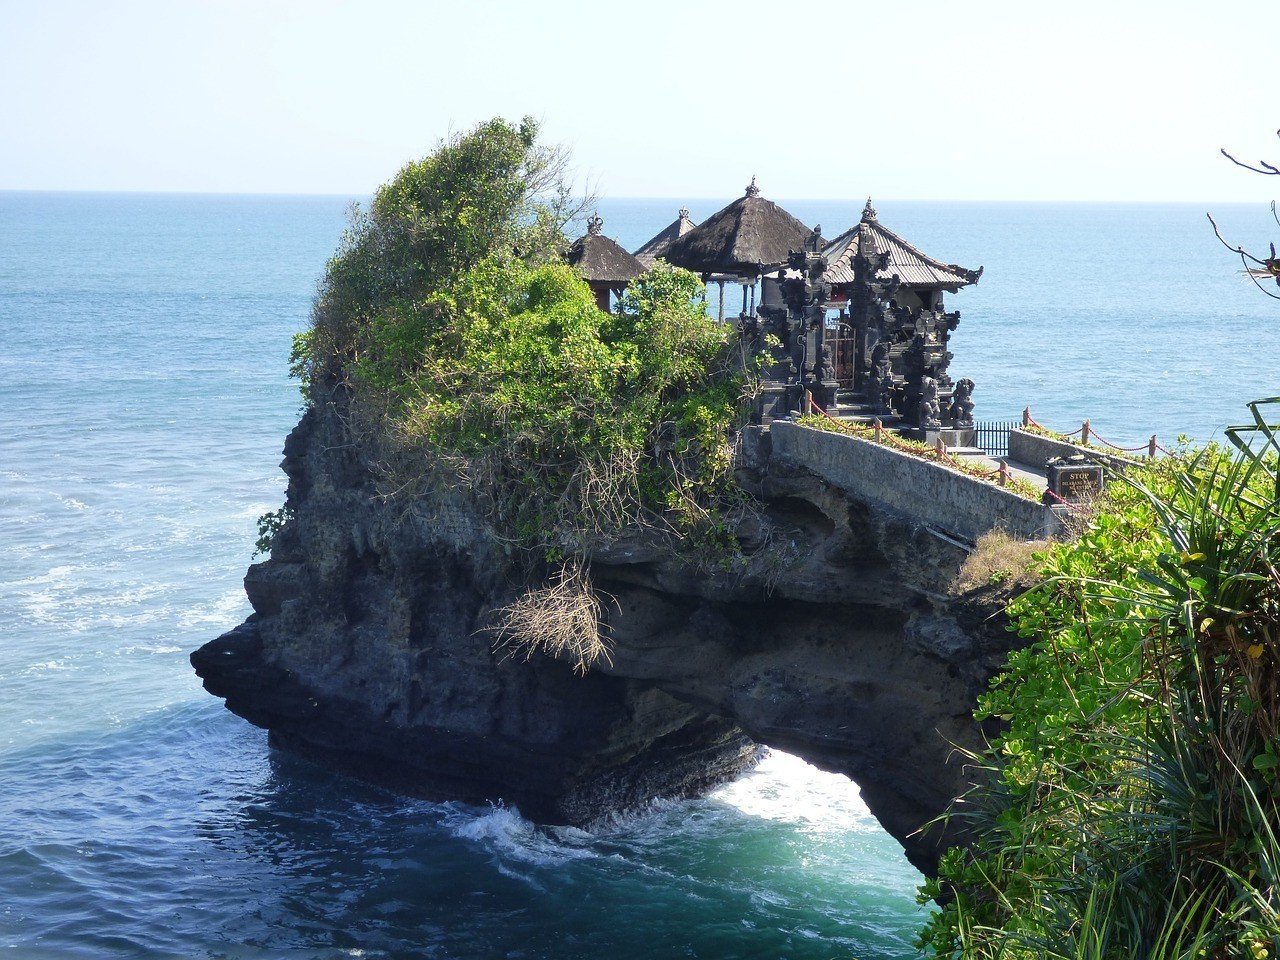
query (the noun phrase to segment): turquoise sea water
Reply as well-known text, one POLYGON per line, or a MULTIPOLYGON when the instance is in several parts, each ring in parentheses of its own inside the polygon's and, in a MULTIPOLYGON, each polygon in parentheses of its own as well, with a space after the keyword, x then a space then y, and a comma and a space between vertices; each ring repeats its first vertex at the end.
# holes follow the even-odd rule
MULTIPOLYGON (((240 583, 254 540, 254 519, 281 501, 280 447, 299 410, 296 389, 285 377, 290 334, 305 325, 311 294, 343 225, 344 200, 327 198, 0 194, 0 742, 0 955, 19 958, 90 957, 904 958, 921 915, 912 898, 918 877, 865 811, 852 784, 777 754, 750 776, 701 801, 665 805, 593 833, 535 828, 510 810, 407 801, 267 750, 265 737, 201 691, 186 654, 248 614, 240 583)), ((980 417, 1014 416, 1028 402, 1043 423, 1071 428, 1085 415, 1116 443, 1187 433, 1204 438, 1243 415, 1245 400, 1277 393, 1280 309, 1250 286, 1210 234, 1200 206, 934 204, 877 202, 883 222, 940 259, 988 269, 980 284, 954 298, 964 317, 954 341, 954 372, 977 380, 980 417)), ((633 247, 674 218, 679 201, 616 201, 602 205, 606 233, 633 247)), ((795 214, 833 237, 860 213, 862 201, 787 203, 795 214)), ((1270 217, 1263 207, 1214 207, 1227 232, 1260 246, 1270 217)), ((699 220, 720 203, 688 203, 699 220)))

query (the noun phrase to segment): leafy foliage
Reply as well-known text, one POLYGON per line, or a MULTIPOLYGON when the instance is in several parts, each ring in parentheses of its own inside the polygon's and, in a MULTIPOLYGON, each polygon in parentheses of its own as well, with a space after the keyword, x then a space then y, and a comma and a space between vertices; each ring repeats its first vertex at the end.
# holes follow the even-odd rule
POLYGON ((740 496, 732 480, 731 438, 742 417, 743 366, 730 363, 727 329, 705 316, 702 283, 690 273, 661 265, 634 281, 615 315, 601 311, 585 281, 560 260, 565 220, 574 212, 563 178, 563 157, 538 145, 535 124, 493 121, 451 140, 380 188, 368 212, 357 211, 321 287, 311 332, 295 345, 294 369, 311 378, 311 396, 338 388, 351 397, 352 429, 387 468, 388 489, 413 491, 424 480, 466 486, 490 507, 498 531, 558 562, 595 537, 612 537, 641 526, 724 543, 723 510, 740 496))
MULTIPOLYGON (((1280 730, 1280 521, 1275 458, 1236 432, 1237 454, 1211 447, 1194 456, 1150 463, 1112 485, 1090 527, 1078 541, 1053 547, 1039 561, 1047 580, 1010 606, 1011 619, 1031 645, 1016 653, 980 704, 979 716, 1002 718, 1006 731, 976 763, 988 767, 992 784, 967 800, 978 841, 970 851, 951 850, 921 897, 946 903, 924 930, 921 943, 938 957, 1266 957, 1280 948, 1280 789, 1277 785, 1277 735, 1280 730)), ((1255 404, 1255 431, 1274 454, 1276 441, 1255 404)))
POLYGON ((254 557, 270 554, 275 538, 283 527, 292 517, 292 511, 286 506, 276 511, 269 511, 258 518, 257 523, 258 536, 255 544, 254 557))
POLYGON ((427 335, 426 357, 416 372, 395 386, 407 397, 400 416, 401 435, 407 442, 442 452, 493 499, 499 516, 518 539, 572 552, 583 536, 608 536, 661 520, 685 533, 705 527, 715 501, 732 495, 730 436, 736 422, 740 380, 728 367, 726 332, 706 317, 699 300, 701 282, 687 272, 661 266, 635 281, 617 316, 601 313, 585 283, 563 263, 530 268, 487 263, 463 277, 447 308, 453 322, 427 335))

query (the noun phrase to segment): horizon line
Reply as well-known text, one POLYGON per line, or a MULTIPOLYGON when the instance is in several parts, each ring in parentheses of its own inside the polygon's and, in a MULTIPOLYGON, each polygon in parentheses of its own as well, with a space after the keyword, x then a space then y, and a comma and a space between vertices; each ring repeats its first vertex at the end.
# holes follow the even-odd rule
MULTIPOLYGON (((162 197, 236 197, 346 199, 353 202, 368 199, 373 193, 357 194, 334 192, 283 192, 260 190, 234 191, 209 190, 54 188, 22 188, 0 187, 0 194, 39 194, 162 197)), ((1246 206, 1269 202, 1265 200, 1190 199, 1034 198, 876 197, 874 203, 972 203, 1051 204, 1237 204, 1246 206)), ((618 195, 596 198, 602 203, 613 201, 667 201, 677 203, 731 201, 735 196, 711 197, 689 197, 650 195, 618 195)), ((866 201, 861 197, 778 196, 777 202, 814 202, 859 203, 866 201)))

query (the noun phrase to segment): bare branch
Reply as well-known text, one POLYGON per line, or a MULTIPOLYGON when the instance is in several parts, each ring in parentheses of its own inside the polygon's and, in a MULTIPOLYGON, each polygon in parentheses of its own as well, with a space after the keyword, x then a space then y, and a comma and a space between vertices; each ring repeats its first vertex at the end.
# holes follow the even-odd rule
POLYGON ((1265 161, 1259 161, 1259 166, 1254 166, 1239 160, 1224 149, 1221 150, 1222 155, 1236 165, 1253 172, 1265 175, 1275 175, 1280 176, 1280 168, 1265 161))
MULTIPOLYGON (((1232 244, 1225 240, 1212 216, 1207 214, 1216 236, 1222 245, 1240 257, 1244 271, 1257 288, 1270 298, 1280 300, 1280 295, 1272 292, 1262 286, 1260 279, 1273 279, 1280 289, 1280 263, 1274 243, 1270 244, 1270 257, 1266 259, 1257 258, 1240 246, 1232 244)), ((1220 153, 1234 164, 1250 171, 1264 175, 1280 175, 1280 167, 1265 161, 1259 161, 1259 166, 1254 166, 1240 161, 1223 148, 1220 153)), ((1274 222, 1280 227, 1280 215, 1277 211, 1277 203, 1273 200, 1270 208, 1274 222)), ((1276 134, 1280 138, 1280 129, 1276 134)))
POLYGON ((1268 267, 1268 261, 1259 259, 1250 254, 1241 247, 1232 245, 1222 237, 1219 228, 1211 214, 1206 213, 1206 215, 1212 225, 1215 235, 1224 246, 1230 251, 1239 255, 1243 258, 1247 258, 1260 266, 1264 267, 1268 267))
MULTIPOLYGON (((1280 167, 1266 161, 1259 161, 1259 166, 1253 166, 1239 160, 1230 153, 1225 148, 1220 151, 1222 155, 1236 165, 1253 172, 1265 175, 1275 175, 1280 176, 1280 167)), ((1280 137, 1280 130, 1276 130, 1277 137, 1280 137)))
MULTIPOLYGON (((1262 272, 1251 269, 1246 266, 1245 271, 1256 286, 1266 295, 1270 298, 1280 300, 1280 295, 1273 293, 1262 286, 1258 281, 1258 276, 1272 276, 1272 274, 1262 272)), ((1277 276, 1277 286, 1280 286, 1280 276, 1277 276)))

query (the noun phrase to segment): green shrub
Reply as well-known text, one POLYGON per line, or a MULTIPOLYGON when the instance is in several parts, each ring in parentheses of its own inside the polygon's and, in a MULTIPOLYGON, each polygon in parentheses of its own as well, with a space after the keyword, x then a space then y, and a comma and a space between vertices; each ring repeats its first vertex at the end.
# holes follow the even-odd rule
POLYGON ((253 557, 270 554, 276 537, 285 524, 292 518, 292 512, 289 507, 285 506, 276 511, 270 511, 260 516, 257 521, 258 536, 255 545, 253 557))
MULTIPOLYGON (((951 850, 921 896, 944 904, 922 933, 922 945, 937 957, 1265 957, 1280 949, 1280 795, 1275 778, 1280 699, 1280 508, 1277 504, 1275 459, 1257 452, 1240 435, 1237 455, 1215 448, 1146 466, 1111 486, 1093 523, 1078 541, 1053 547, 1041 559, 1045 582, 1010 605, 1013 623, 1031 645, 1015 653, 980 704, 978 716, 1003 719, 1004 732, 976 762, 992 779, 956 811, 970 817, 977 840, 970 850, 951 850)), ((1256 426, 1271 447, 1275 442, 1255 406, 1256 426)))
POLYGON ((387 490, 420 491, 422 482, 466 486, 489 511, 499 532, 553 560, 581 551, 588 542, 644 528, 716 540, 725 507, 740 497, 732 477, 731 437, 743 418, 743 372, 730 362, 729 329, 706 316, 702 282, 688 272, 661 265, 634 281, 615 314, 600 311, 585 281, 561 260, 564 219, 572 210, 562 178, 562 157, 538 145, 532 121, 513 126, 499 119, 453 139, 380 189, 367 213, 357 211, 321 287, 311 332, 295 344, 294 369, 312 379, 311 391, 340 388, 351 398, 351 429, 386 468, 387 490))

